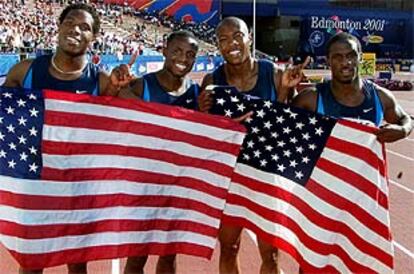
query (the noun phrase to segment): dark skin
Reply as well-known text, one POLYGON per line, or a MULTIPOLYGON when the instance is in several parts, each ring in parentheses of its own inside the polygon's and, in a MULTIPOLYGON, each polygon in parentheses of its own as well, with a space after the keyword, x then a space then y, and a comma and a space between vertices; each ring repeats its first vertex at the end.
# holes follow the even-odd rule
MULTIPOLYGON (((253 89, 256 84, 258 77, 258 61, 252 57, 250 50, 252 39, 249 33, 246 24, 241 20, 236 18, 233 20, 229 20, 228 23, 221 24, 217 30, 218 44, 219 49, 225 60, 224 70, 228 84, 235 87, 241 92, 245 92, 253 89)), ((284 71, 280 70, 275 65, 274 83, 278 91, 277 102, 288 102, 293 96, 293 88, 301 81, 303 68, 306 67, 310 60, 308 57, 303 64, 289 68, 284 71)), ((207 112, 211 107, 214 101, 206 90, 207 86, 213 84, 213 74, 207 74, 204 78, 201 87, 203 91, 198 98, 200 111, 207 112)))
MULTIPOLYGON (((362 81, 359 75, 358 68, 361 54, 355 41, 350 40, 346 42, 339 42, 332 44, 328 57, 328 61, 331 68, 332 75, 331 90, 334 97, 338 102, 346 106, 353 107, 357 107, 364 101, 365 97, 362 91, 362 81)), ((395 142, 408 136, 412 130, 413 124, 410 117, 401 107, 397 102, 393 94, 388 90, 377 85, 376 86, 383 109, 385 124, 380 127, 376 132, 377 138, 380 142, 395 142)), ((312 111, 316 111, 317 105, 317 92, 315 88, 308 88, 294 98, 292 105, 312 111)))
MULTIPOLYGON (((54 60, 56 65, 61 71, 70 72, 80 70, 85 67, 88 61, 86 53, 88 48, 96 37, 96 33, 93 33, 93 16, 84 10, 71 10, 59 26, 58 41, 58 46, 54 60)), ((115 73, 109 74, 105 72, 100 72, 99 77, 99 82, 101 95, 116 96, 122 86, 126 84, 125 79, 119 79, 115 73)), ((11 87, 23 87, 24 78, 34 59, 26 59, 12 67, 7 76, 4 86, 11 87)), ((76 80, 82 75, 82 71, 72 74, 63 73, 56 69, 50 64, 49 73, 55 78, 61 80, 76 80)))
MULTIPOLYGON (((251 36, 248 32, 247 25, 241 20, 235 17, 226 19, 220 23, 217 30, 218 46, 221 53, 226 62, 224 66, 224 71, 226 79, 229 85, 236 87, 241 92, 246 92, 254 88, 258 79, 258 61, 252 57, 250 49, 252 42, 251 36)), ((240 272, 238 264, 237 256, 240 245, 240 237, 242 228, 221 224, 219 235, 220 249, 221 249, 219 267, 220 273, 227 273, 235 274, 240 272)), ((310 57, 305 62, 299 66, 291 67, 283 71, 275 67, 273 79, 275 87, 277 88, 277 101, 282 102, 288 102, 293 96, 294 87, 301 81, 303 68, 309 63, 310 57)), ((260 272, 261 274, 270 273, 278 273, 279 271, 277 260, 277 249, 258 238, 258 243, 262 261, 260 272)), ((199 107, 201 111, 206 112, 213 106, 213 100, 208 90, 208 86, 213 84, 213 74, 207 74, 204 78, 202 84, 202 91, 198 99, 199 107)), ((242 121, 253 114, 250 112, 242 116, 235 119, 237 121, 242 121)))
MULTIPOLYGON (((88 48, 92 43, 96 37, 97 33, 93 33, 93 28, 94 20, 91 14, 84 10, 80 9, 76 9, 70 11, 59 26, 58 39, 58 47, 54 59, 56 66, 62 71, 56 70, 51 64, 48 69, 52 77, 61 80, 75 80, 81 78, 82 72, 74 73, 63 73, 60 71, 67 72, 71 72, 81 70, 85 67, 88 61, 86 53, 88 48)), ((122 77, 115 71, 110 75, 105 72, 100 72, 99 77, 100 95, 117 96, 121 88, 128 83, 127 77, 122 77)), ((9 87, 23 87, 24 78, 34 59, 27 59, 12 67, 7 76, 4 86, 9 87)), ((87 273, 86 263, 80 263, 78 264, 68 264, 68 273, 87 273)), ((23 274, 43 273, 43 270, 34 270, 20 269, 18 273, 23 274)))
MULTIPOLYGON (((172 92, 178 95, 185 90, 185 77, 191 70, 194 64, 198 49, 198 45, 197 41, 190 37, 177 37, 169 42, 163 50, 163 54, 165 58, 163 69, 157 72, 156 73, 157 80, 166 92, 172 92)), ((147 260, 149 256, 139 256, 135 257, 129 257, 124 270, 124 274, 131 274, 142 273, 147 260)), ((129 88, 122 89, 119 97, 128 98, 141 98, 143 93, 143 79, 141 78, 131 80, 129 88)), ((166 256, 160 256, 156 268, 156 273, 176 273, 176 254, 166 256)), ((120 71, 120 75, 130 76, 129 69, 123 66, 118 68, 120 71)))
MULTIPOLYGON (((178 37, 168 43, 168 45, 163 50, 163 54, 165 58, 163 69, 157 72, 156 75, 158 81, 165 91, 170 92, 176 92, 178 95, 185 85, 185 78, 191 70, 194 64, 198 49, 198 45, 197 41, 189 37, 178 37)), ((127 98, 141 98, 143 91, 143 78, 131 79, 128 89, 127 87, 121 90, 120 97, 127 98)), ((121 70, 121 75, 130 76, 130 72, 123 66, 119 68, 121 70)))

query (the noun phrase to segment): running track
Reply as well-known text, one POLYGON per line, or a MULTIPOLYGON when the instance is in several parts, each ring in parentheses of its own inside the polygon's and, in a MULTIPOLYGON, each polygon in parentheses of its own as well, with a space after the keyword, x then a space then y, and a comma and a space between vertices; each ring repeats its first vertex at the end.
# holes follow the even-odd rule
MULTIPOLYGON (((399 274, 414 273, 414 213, 412 213, 414 209, 414 134, 411 134, 408 138, 393 144, 387 145, 388 169, 390 181, 390 202, 391 224, 394 238, 395 256, 395 273, 399 274)), ((218 258, 219 252, 217 247, 213 256, 212 261, 205 260, 189 256, 179 255, 177 268, 178 273, 189 274, 197 273, 208 274, 213 274, 218 273, 218 258)), ((260 259, 254 240, 248 233, 244 233, 242 240, 241 253, 240 260, 242 273, 259 273, 260 259)), ((118 274, 122 272, 125 260, 117 261, 101 261, 89 263, 88 270, 90 274, 118 274)), ((0 244, 0 273, 18 273, 18 267, 16 263, 5 249, 0 244)), ((397 99, 404 109, 413 117, 414 115, 414 91, 406 92, 394 92, 397 99)), ((297 273, 297 265, 288 255, 281 253, 279 260, 282 268, 285 273, 297 273)), ((47 269, 43 272, 46 274, 59 273, 66 273, 66 267, 62 266, 47 269)), ((155 258, 150 258, 146 267, 146 273, 155 273, 155 258)))

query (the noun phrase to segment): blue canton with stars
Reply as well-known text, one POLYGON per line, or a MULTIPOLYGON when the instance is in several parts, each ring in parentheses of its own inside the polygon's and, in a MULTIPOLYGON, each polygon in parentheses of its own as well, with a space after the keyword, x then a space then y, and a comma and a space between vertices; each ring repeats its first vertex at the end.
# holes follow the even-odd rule
POLYGON ((254 114, 243 122, 248 131, 238 158, 238 163, 243 163, 264 171, 280 175, 303 185, 306 184, 336 122, 334 119, 283 104, 262 100, 239 93, 235 88, 223 86, 214 88, 212 93, 214 104, 210 112, 232 118, 239 117, 252 110, 254 114))
POLYGON ((42 134, 44 101, 41 90, 14 89, 10 88, 0 87, 0 175, 10 176, 17 178, 36 179, 40 177, 42 166, 42 160, 40 147, 42 134))

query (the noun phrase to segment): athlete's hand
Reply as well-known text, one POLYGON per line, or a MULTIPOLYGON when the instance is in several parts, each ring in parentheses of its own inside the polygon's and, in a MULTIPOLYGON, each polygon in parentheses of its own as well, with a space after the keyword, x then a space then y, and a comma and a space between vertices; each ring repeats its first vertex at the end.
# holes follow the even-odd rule
POLYGON ((199 110, 202 112, 208 112, 211 108, 213 105, 213 98, 211 92, 212 91, 208 89, 204 89, 199 95, 197 99, 198 101, 199 110))
POLYGON ((252 111, 250 111, 246 113, 239 117, 233 118, 232 120, 236 122, 242 122, 249 118, 253 115, 254 112, 252 111))
POLYGON ((137 51, 135 52, 134 52, 128 64, 122 64, 116 67, 111 71, 110 78, 110 84, 118 90, 128 86, 130 82, 136 79, 135 75, 131 73, 130 69, 135 62, 136 59, 138 55, 138 51, 137 51))
POLYGON ((302 79, 303 75, 303 69, 310 63, 311 59, 309 56, 308 56, 303 63, 295 66, 287 67, 284 71, 283 70, 281 83, 282 89, 286 89, 293 88, 297 85, 299 84, 302 79))
POLYGON ((379 142, 394 142, 401 139, 405 138, 407 135, 407 133, 403 126, 402 126, 395 124, 386 124, 382 126, 375 132, 375 133, 379 142))

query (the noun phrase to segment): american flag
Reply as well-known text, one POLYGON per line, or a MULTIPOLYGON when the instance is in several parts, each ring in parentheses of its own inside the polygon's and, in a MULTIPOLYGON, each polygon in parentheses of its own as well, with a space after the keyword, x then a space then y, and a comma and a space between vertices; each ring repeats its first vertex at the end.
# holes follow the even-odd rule
POLYGON ((211 112, 231 117, 238 117, 250 110, 254 112, 253 116, 245 121, 248 132, 242 147, 231 183, 223 220, 225 223, 242 226, 252 230, 261 238, 292 255, 306 272, 375 273, 393 273, 393 253, 388 206, 388 185, 386 170, 384 147, 376 139, 373 128, 350 121, 333 119, 282 104, 260 100, 242 95, 230 87, 216 87, 213 93, 215 104, 211 112))
POLYGON ((43 268, 62 264, 110 258, 151 254, 164 255, 174 253, 181 253, 209 258, 213 251, 232 172, 245 134, 244 127, 230 120, 175 107, 107 97, 97 97, 45 90, 14 90, 0 88, 0 241, 11 253, 21 266, 28 268, 43 268))

